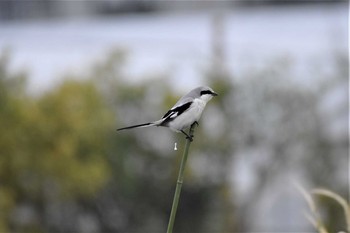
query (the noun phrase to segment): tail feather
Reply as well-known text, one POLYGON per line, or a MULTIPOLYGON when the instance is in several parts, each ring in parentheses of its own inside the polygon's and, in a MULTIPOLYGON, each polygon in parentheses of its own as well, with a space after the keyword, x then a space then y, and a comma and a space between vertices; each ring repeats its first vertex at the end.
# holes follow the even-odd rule
POLYGON ((117 129, 117 131, 119 131, 128 129, 137 128, 147 127, 155 125, 157 125, 153 122, 149 122, 151 123, 147 123, 135 125, 121 128, 117 129))

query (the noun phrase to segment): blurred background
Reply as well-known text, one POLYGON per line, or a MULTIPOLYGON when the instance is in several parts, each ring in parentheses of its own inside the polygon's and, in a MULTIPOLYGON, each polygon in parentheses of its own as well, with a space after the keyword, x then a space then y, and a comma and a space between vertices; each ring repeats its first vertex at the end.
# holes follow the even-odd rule
MULTIPOLYGON (((310 208, 294 184, 300 184, 308 190, 319 186, 333 191, 345 198, 349 198, 348 119, 348 1, 176 1, 115 0, 85 1, 39 1, 3 0, 0 5, 0 232, 165 232, 170 211, 181 154, 185 143, 183 136, 162 128, 141 129, 116 133, 115 129, 123 126, 155 120, 162 116, 179 97, 199 85, 210 85, 220 95, 209 103, 195 132, 195 139, 191 147, 174 232, 316 232, 304 214, 310 208)), ((318 198, 318 204, 322 219, 331 232, 343 231, 347 228, 341 208, 333 200, 318 198)))

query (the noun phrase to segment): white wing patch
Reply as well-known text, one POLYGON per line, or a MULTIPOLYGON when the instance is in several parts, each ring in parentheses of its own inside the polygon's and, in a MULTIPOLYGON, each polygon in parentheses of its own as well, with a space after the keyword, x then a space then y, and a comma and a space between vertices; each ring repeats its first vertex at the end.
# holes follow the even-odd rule
POLYGON ((173 118, 174 118, 178 116, 178 112, 174 112, 168 117, 173 118))

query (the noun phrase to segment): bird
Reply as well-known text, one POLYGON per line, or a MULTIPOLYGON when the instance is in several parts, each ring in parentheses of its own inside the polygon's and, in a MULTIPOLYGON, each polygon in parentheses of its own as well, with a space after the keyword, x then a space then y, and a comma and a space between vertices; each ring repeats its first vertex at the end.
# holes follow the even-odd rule
POLYGON ((194 124, 198 124, 198 122, 206 105, 213 97, 218 95, 213 89, 207 86, 201 86, 192 90, 188 93, 179 99, 171 109, 167 111, 161 119, 156 121, 140 124, 125 127, 117 129, 118 131, 136 128, 141 128, 153 126, 157 126, 168 127, 170 130, 183 133, 186 137, 192 141, 193 136, 188 135, 184 130, 188 128, 194 124))

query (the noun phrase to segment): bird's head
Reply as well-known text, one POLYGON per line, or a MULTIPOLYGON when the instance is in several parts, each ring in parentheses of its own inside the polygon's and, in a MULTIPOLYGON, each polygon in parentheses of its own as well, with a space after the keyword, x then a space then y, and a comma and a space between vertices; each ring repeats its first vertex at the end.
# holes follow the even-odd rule
POLYGON ((203 101, 207 102, 213 98, 211 97, 217 96, 219 95, 215 92, 214 92, 212 88, 205 86, 202 87, 199 87, 195 89, 198 96, 198 98, 202 99, 203 101))

